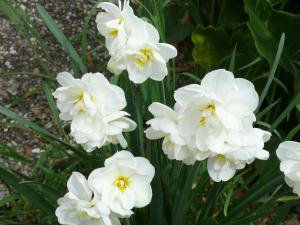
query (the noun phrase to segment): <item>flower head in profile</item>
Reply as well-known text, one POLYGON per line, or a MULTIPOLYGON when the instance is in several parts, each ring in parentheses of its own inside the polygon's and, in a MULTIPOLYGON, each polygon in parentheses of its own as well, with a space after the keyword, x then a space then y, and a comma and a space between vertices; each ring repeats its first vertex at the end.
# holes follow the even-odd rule
POLYGON ((87 181, 83 175, 77 172, 73 172, 69 179, 67 184, 69 192, 62 198, 58 199, 58 207, 55 213, 57 217, 60 224, 71 225, 120 225, 119 220, 116 215, 112 214, 107 206, 104 205, 99 196, 94 194, 90 188, 87 181))
POLYGON ((136 123, 126 117, 130 115, 122 110, 126 107, 126 101, 124 91, 117 86, 110 84, 106 78, 101 73, 88 73, 83 75, 82 79, 75 79, 70 73, 65 72, 58 74, 57 79, 61 86, 52 94, 57 100, 57 104, 60 111, 60 117, 62 120, 71 121, 71 136, 73 136, 76 142, 82 145, 85 150, 89 152, 106 144, 112 143, 116 144, 120 143, 123 148, 127 148, 127 143, 122 133, 134 130, 136 127, 136 123))
POLYGON ((165 43, 159 43, 159 34, 155 27, 149 23, 135 16, 132 9, 126 0, 123 5, 119 4, 119 7, 111 3, 105 2, 99 4, 99 7, 105 11, 99 13, 96 20, 99 32, 106 38, 106 46, 111 56, 111 58, 108 64, 108 69, 115 74, 119 74, 126 69, 129 75, 129 79, 135 83, 141 83, 150 78, 154 80, 160 81, 164 79, 168 72, 166 63, 172 58, 176 57, 177 51, 175 47, 165 43))
POLYGON ((89 176, 88 181, 94 191, 102 196, 102 201, 109 207, 111 211, 123 217, 129 216, 133 213, 132 210, 135 207, 139 208, 147 205, 150 203, 152 196, 152 190, 150 184, 154 176, 154 168, 146 158, 140 157, 134 157, 129 151, 119 151, 111 157, 105 160, 105 167, 94 170, 89 176))
POLYGON ((280 161, 281 161, 280 166, 280 170, 284 173, 285 177, 285 181, 287 185, 293 188, 293 192, 300 196, 300 169, 299 171, 300 165, 300 143, 291 141, 287 141, 280 144, 276 152, 277 155, 280 161))

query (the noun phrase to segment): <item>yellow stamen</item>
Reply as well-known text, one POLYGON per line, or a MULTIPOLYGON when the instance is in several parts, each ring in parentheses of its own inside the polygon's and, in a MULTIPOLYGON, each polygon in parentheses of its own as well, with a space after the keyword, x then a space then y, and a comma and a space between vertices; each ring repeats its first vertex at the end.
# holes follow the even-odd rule
POLYGON ((141 53, 143 54, 137 58, 136 61, 137 66, 141 68, 144 68, 145 66, 146 65, 152 61, 153 57, 153 53, 152 49, 148 48, 144 48, 140 50, 140 54, 141 53))
POLYGON ((207 110, 209 110, 213 116, 214 115, 215 115, 216 108, 214 104, 212 103, 213 104, 209 104, 207 108, 207 110))
POLYGON ((206 121, 205 117, 201 117, 199 121, 200 125, 203 126, 205 125, 206 121))
POLYGON ((114 28, 109 32, 111 33, 109 33, 111 37, 116 37, 117 36, 119 31, 117 30, 119 29, 114 28))
POLYGON ((119 176, 114 182, 114 184, 119 190, 123 192, 124 191, 125 191, 128 186, 129 186, 130 182, 128 177, 123 176, 119 176))
POLYGON ((75 105, 81 101, 82 101, 84 97, 84 93, 81 91, 77 97, 73 102, 74 106, 75 105))
POLYGON ((84 211, 82 211, 81 213, 80 211, 79 217, 84 219, 88 217, 89 217, 88 213, 84 211))

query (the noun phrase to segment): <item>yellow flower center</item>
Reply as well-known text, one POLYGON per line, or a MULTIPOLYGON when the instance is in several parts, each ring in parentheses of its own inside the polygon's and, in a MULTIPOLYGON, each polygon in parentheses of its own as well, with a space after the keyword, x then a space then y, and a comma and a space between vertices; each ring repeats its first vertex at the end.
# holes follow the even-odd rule
POLYGON ((79 213, 79 217, 83 219, 85 219, 89 217, 88 213, 84 211, 83 211, 79 213))
POLYGON ((211 103, 206 106, 200 109, 201 113, 201 115, 199 121, 200 126, 204 126, 206 123, 207 117, 214 116, 216 115, 216 108, 215 104, 211 103))
POLYGON ((84 96, 84 94, 82 90, 78 95, 77 97, 73 102, 74 106, 75 105, 83 100, 84 96))
POLYGON ((218 154, 216 157, 216 159, 219 163, 219 165, 226 166, 230 163, 227 159, 223 154, 218 154))
POLYGON ((208 105, 205 110, 209 111, 211 114, 211 115, 215 115, 216 108, 214 104, 212 103, 208 105))
POLYGON ((130 182, 128 177, 123 176, 119 176, 119 178, 118 176, 114 182, 114 184, 120 191, 124 192, 122 191, 125 191, 128 186, 129 186, 130 182))
POLYGON ((119 31, 117 30, 119 29, 113 28, 109 33, 111 37, 116 37, 117 36, 119 31))
POLYGON ((139 55, 139 56, 136 60, 136 65, 140 68, 144 68, 147 64, 151 62, 153 58, 153 53, 152 49, 148 48, 144 48, 140 50, 141 55, 139 55))

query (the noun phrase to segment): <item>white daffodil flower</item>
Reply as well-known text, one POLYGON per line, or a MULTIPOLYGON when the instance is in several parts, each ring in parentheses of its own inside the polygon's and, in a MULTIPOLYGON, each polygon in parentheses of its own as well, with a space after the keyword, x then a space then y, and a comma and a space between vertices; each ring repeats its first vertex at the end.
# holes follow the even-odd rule
POLYGON ((110 84, 103 74, 99 73, 88 73, 83 75, 82 79, 75 79, 70 73, 66 72, 58 73, 57 80, 62 87, 57 88, 53 95, 57 100, 57 105, 60 111, 60 118, 63 120, 71 120, 75 117, 79 115, 81 116, 84 115, 92 116, 97 114, 101 110, 111 111, 114 110, 121 110, 126 107, 126 101, 124 91, 119 87, 115 85, 110 84))
POLYGON ((168 72, 166 63, 172 58, 177 57, 177 52, 176 48, 168 44, 163 43, 159 43, 159 34, 155 27, 139 18, 135 16, 133 11, 126 0, 123 5, 119 2, 119 7, 109 2, 102 2, 97 6, 105 11, 98 14, 96 21, 99 32, 106 38, 106 46, 111 56, 111 58, 108 63, 108 69, 115 74, 120 74, 123 70, 127 70, 129 75, 129 79, 135 83, 141 83, 150 78, 154 80, 160 81, 164 79, 168 72))
POLYGON ((176 101, 175 107, 180 109, 179 130, 190 139, 189 143, 190 147, 195 147, 202 150, 211 149, 209 150, 218 149, 223 143, 226 136, 226 130, 230 130, 239 131, 246 127, 252 126, 252 124, 255 119, 254 111, 258 104, 258 96, 252 83, 244 79, 239 78, 235 78, 231 72, 222 69, 210 72, 204 77, 200 85, 192 84, 179 89, 176 91, 174 96, 176 101))
POLYGON ((107 206, 105 206, 99 197, 93 193, 89 186, 87 181, 83 175, 77 172, 73 172, 68 181, 67 186, 69 191, 64 197, 59 199, 58 202, 59 207, 57 208, 55 213, 57 217, 60 224, 69 225, 120 225, 119 219, 113 214, 112 214, 107 206))
POLYGON ((102 201, 107 205, 108 205, 111 211, 123 217, 131 216, 133 207, 141 208, 147 205, 150 203, 152 196, 152 190, 150 184, 155 174, 154 168, 146 158, 140 157, 134 157, 129 151, 119 151, 111 157, 105 160, 105 167, 94 170, 89 176, 88 181, 94 191, 102 196, 102 201))
POLYGON ((287 141, 282 143, 281 143, 276 151, 276 153, 280 161, 281 161, 280 166, 280 170, 284 173, 285 177, 285 181, 287 185, 294 189, 292 191, 300 197, 300 143, 291 141, 287 141))
POLYGON ((109 2, 103 2, 97 5, 99 9, 105 10, 97 15, 96 20, 97 27, 100 33, 105 37, 106 41, 106 47, 111 55, 116 55, 120 54, 120 51, 125 47, 128 37, 131 33, 133 29, 138 29, 133 25, 137 24, 140 19, 134 15, 133 9, 129 6, 129 1, 124 1, 123 6, 119 0, 119 7, 109 2))
POLYGON ((229 135, 220 150, 220 153, 212 152, 208 159, 207 164, 208 173, 212 179, 217 182, 223 181, 227 181, 233 177, 236 172, 236 170, 243 169, 247 164, 251 164, 255 159, 266 160, 269 158, 269 152, 263 149, 265 143, 270 139, 271 135, 270 133, 257 128, 253 128, 242 132, 233 132, 229 135))
POLYGON ((176 103, 173 110, 159 103, 154 103, 150 105, 149 110, 155 117, 147 122, 150 126, 146 131, 146 137, 149 139, 155 139, 164 138, 163 143, 163 150, 170 159, 174 159, 182 161, 187 164, 191 164, 198 160, 203 160, 208 159, 208 171, 211 178, 215 181, 226 181, 232 178, 236 171, 243 168, 257 159, 265 160, 269 158, 269 153, 263 149, 264 143, 270 139, 270 133, 253 127, 253 122, 256 120, 254 112, 258 104, 258 96, 251 82, 244 79, 234 78, 233 74, 225 70, 217 70, 209 73, 204 77, 200 85, 192 84, 176 90, 174 95, 176 103))
POLYGON ((71 120, 71 134, 77 143, 82 145, 85 150, 89 152, 106 144, 112 143, 115 144, 120 143, 123 148, 127 148, 127 143, 122 133, 134 130, 136 126, 135 122, 127 118, 129 114, 121 110, 125 108, 127 103, 126 102, 124 91, 118 86, 110 84, 106 78, 102 74, 98 73, 93 74, 91 73, 86 74, 80 79, 76 79, 70 74, 66 72, 58 74, 57 79, 62 86, 57 89, 52 95, 57 99, 57 104, 60 111, 60 118, 63 120, 71 120))
POLYGON ((154 118, 148 121, 147 120, 147 125, 151 126, 145 131, 147 139, 153 140, 157 139, 164 138, 162 146, 162 149, 169 159, 174 159, 182 161, 186 164, 189 165, 193 164, 196 160, 195 152, 190 150, 186 145, 186 141, 182 138, 178 129, 178 118, 177 113, 170 108, 160 103, 155 102, 150 105, 148 109, 154 116, 154 118))
POLYGON ((115 111, 117 112, 112 112, 105 116, 98 115, 96 116, 82 117, 78 116, 74 118, 71 124, 71 136, 73 136, 77 143, 81 144, 87 152, 92 152, 95 148, 99 148, 110 143, 115 144, 120 144, 123 148, 127 148, 127 142, 124 137, 122 133, 132 131, 136 129, 136 123, 128 118, 126 118, 129 114, 123 111, 115 111))
POLYGON ((124 53, 123 57, 120 57, 120 54, 111 57, 108 66, 111 72, 119 72, 119 73, 123 70, 128 70, 129 79, 135 83, 142 83, 149 78, 157 81, 161 81, 168 74, 167 63, 170 59, 177 56, 177 52, 176 48, 171 45, 164 43, 159 43, 159 34, 155 27, 148 23, 144 21, 138 21, 135 27, 139 27, 138 31, 133 32, 132 36, 129 37, 127 43, 124 53))

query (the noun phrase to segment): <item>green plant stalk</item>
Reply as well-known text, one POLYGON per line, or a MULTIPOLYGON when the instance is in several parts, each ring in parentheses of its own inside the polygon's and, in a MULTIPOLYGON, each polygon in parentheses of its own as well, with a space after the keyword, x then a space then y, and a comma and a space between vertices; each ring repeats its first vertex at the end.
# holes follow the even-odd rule
POLYGON ((192 188, 192 184, 194 180, 195 177, 199 171, 200 165, 201 165, 200 162, 196 162, 193 166, 189 168, 184 185, 184 187, 177 200, 172 218, 173 218, 172 224, 175 225, 182 225, 186 216, 186 214, 188 199, 190 195, 192 188))

